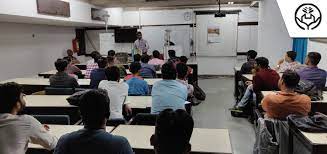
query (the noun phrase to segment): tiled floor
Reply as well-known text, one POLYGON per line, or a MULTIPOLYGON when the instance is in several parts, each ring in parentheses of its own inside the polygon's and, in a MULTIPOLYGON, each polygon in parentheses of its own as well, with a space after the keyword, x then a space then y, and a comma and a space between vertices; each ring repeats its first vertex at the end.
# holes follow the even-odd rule
POLYGON ((251 154, 255 138, 255 134, 253 129, 253 125, 248 122, 247 119, 239 118, 235 118, 230 115, 230 111, 228 109, 232 107, 234 103, 234 99, 233 95, 234 89, 234 82, 233 78, 229 78, 225 78, 207 79, 200 79, 199 84, 202 89, 206 92, 207 98, 205 102, 198 106, 193 109, 193 115, 195 122, 195 127, 202 128, 218 128, 229 129, 230 132, 231 142, 234 154, 251 154))

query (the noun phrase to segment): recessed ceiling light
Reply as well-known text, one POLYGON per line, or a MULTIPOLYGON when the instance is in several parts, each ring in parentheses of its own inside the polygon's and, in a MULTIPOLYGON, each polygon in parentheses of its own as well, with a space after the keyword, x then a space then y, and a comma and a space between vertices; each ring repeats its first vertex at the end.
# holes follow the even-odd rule
POLYGON ((229 6, 230 5, 234 4, 234 2, 228 2, 229 6))

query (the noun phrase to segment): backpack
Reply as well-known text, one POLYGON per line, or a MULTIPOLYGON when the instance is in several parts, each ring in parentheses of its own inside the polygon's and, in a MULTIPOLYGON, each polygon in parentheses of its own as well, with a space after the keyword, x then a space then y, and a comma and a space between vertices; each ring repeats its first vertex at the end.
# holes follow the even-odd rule
POLYGON ((206 99, 206 95, 204 91, 198 86, 197 81, 193 83, 194 90, 193 94, 194 96, 197 100, 204 101, 206 99))
POLYGON ((316 101, 323 100, 322 91, 317 88, 314 84, 313 82, 306 80, 300 80, 300 83, 299 81, 297 88, 296 86, 295 92, 302 94, 308 95, 311 99, 311 101, 316 101))

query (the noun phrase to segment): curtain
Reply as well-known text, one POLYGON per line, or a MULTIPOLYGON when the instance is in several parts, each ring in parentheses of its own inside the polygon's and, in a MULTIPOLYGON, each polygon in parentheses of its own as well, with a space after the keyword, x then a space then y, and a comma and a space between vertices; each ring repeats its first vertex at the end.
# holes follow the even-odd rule
POLYGON ((303 64, 304 63, 307 52, 308 40, 308 38, 294 38, 293 41, 293 51, 296 51, 297 53, 297 59, 295 59, 303 64))

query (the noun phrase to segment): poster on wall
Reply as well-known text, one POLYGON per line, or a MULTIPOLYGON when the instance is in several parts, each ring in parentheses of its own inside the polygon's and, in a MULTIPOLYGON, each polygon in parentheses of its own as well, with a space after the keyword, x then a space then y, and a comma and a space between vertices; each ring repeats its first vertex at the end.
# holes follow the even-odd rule
POLYGON ((91 16, 92 20, 102 21, 106 21, 105 20, 104 16, 107 15, 108 15, 108 11, 100 9, 95 8, 91 8, 91 16))
POLYGON ((51 15, 56 16, 70 17, 70 3, 68 2, 63 1, 59 0, 37 0, 37 10, 39 14, 51 15))
POLYGON ((207 37, 208 43, 220 43, 222 42, 221 33, 220 25, 218 23, 210 22, 209 20, 207 28, 207 37))

